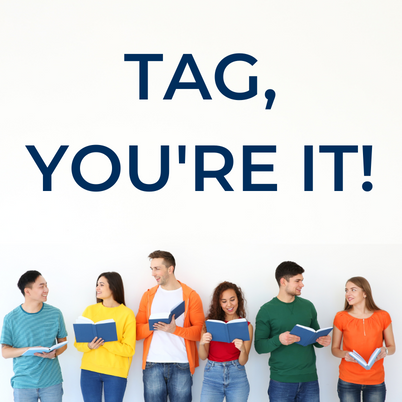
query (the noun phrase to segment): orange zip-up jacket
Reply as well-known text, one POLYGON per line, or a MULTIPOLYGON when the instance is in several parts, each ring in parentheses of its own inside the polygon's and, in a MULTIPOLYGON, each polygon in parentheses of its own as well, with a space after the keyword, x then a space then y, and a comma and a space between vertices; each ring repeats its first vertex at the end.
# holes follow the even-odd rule
MULTIPOLYGON (((183 327, 176 326, 176 331, 172 334, 182 337, 185 341, 185 345, 191 373, 194 374, 195 368, 199 366, 198 349, 197 351, 196 341, 200 341, 202 328, 205 320, 203 309, 202 302, 198 294, 185 284, 181 283, 183 291, 183 299, 185 303, 184 322, 183 327)), ((151 308, 154 297, 159 285, 145 291, 141 300, 136 320, 136 336, 137 340, 144 339, 143 352, 143 360, 142 369, 145 369, 147 357, 154 332, 149 330, 149 325, 148 320, 151 313, 151 308)))

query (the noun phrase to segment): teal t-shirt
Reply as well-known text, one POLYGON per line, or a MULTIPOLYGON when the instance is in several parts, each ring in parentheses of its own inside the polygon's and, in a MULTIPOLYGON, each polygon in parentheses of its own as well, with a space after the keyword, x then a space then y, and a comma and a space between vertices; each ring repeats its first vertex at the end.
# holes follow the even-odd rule
MULTIPOLYGON (((313 345, 303 346, 295 343, 287 346, 281 344, 279 340, 279 335, 284 332, 289 331, 297 324, 310 327, 316 330, 320 328, 317 319, 317 314, 313 304, 309 301, 300 297, 296 297, 292 303, 284 303, 275 297, 269 302, 263 305, 260 309, 256 318, 255 341, 255 348, 258 353, 271 353, 269 361, 271 379, 280 382, 307 382, 317 380, 316 364, 316 358, 313 345)), ((315 344, 318 348, 322 345, 315 344)))
MULTIPOLYGON (((36 313, 27 313, 19 306, 5 316, 0 341, 1 344, 5 344, 16 348, 41 346, 46 347, 50 347, 57 343, 56 338, 65 338, 67 334, 63 317, 60 310, 47 304, 43 303, 42 309, 36 313)), ((17 389, 26 388, 43 388, 58 384, 63 381, 58 358, 52 359, 43 358, 35 356, 21 356, 13 359, 13 365, 14 375, 11 380, 12 387, 17 389)))

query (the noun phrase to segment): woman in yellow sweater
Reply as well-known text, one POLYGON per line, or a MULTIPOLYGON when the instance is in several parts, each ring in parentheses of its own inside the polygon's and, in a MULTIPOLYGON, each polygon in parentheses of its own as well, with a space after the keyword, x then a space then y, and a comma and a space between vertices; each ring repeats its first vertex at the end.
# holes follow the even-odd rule
POLYGON ((136 323, 133 311, 125 306, 123 282, 121 276, 115 272, 105 272, 98 276, 96 287, 97 304, 88 306, 82 315, 96 322, 109 319, 113 319, 116 323, 118 341, 106 342, 101 339, 94 338, 90 343, 75 343, 75 348, 84 353, 81 365, 81 388, 84 402, 100 402, 102 398, 102 387, 104 392, 105 402, 119 402, 123 401, 127 380, 128 373, 135 350, 136 330, 136 323))

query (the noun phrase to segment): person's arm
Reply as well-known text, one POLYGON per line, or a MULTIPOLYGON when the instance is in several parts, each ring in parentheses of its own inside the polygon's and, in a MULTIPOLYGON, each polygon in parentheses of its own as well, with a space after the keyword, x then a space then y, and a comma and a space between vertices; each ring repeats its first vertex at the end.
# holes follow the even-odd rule
POLYGON ((111 353, 117 355, 125 357, 132 357, 135 352, 136 330, 136 322, 134 314, 130 309, 129 315, 126 319, 121 340, 110 342, 104 342, 103 347, 111 353))
MULTIPOLYGON (((33 355, 44 358, 48 358, 52 359, 62 354, 67 348, 67 344, 60 348, 52 351, 48 353, 45 352, 41 353, 36 353, 33 355)), ((67 337, 63 337, 65 338, 57 338, 57 343, 61 343, 66 341, 67 339, 67 337)))
POLYGON ((300 340, 299 336, 291 335, 289 330, 285 332, 271 337, 271 329, 269 319, 266 315, 266 313, 264 318, 264 311, 260 310, 256 319, 255 342, 255 348, 258 354, 269 353, 275 350, 283 345, 286 346, 294 343, 300 340))
POLYGON ((199 349, 198 347, 199 357, 203 360, 204 360, 208 358, 209 352, 210 343, 212 339, 212 335, 206 331, 203 327, 201 335, 201 339, 199 343, 199 349))
MULTIPOLYGON (((58 356, 62 354, 67 348, 67 344, 65 345, 60 348, 55 350, 56 354, 54 355, 58 356)), ((61 343, 67 341, 67 337, 63 337, 65 338, 57 338, 57 343, 61 343)))
POLYGON ((236 348, 240 350, 240 354, 238 360, 240 365, 244 365, 247 363, 252 342, 253 336, 253 327, 250 323, 248 326, 249 333, 250 339, 251 340, 245 341, 239 339, 235 339, 233 342, 236 348))
POLYGON ((99 338, 99 340, 96 336, 90 343, 79 343, 75 341, 74 345, 77 349, 77 350, 81 352, 86 353, 99 348, 99 347, 103 346, 104 342, 102 338, 99 338))
POLYGON ((334 324, 333 331, 332 344, 331 351, 334 356, 342 359, 343 358, 347 361, 356 363, 355 359, 349 355, 349 351, 342 350, 340 347, 342 340, 343 334, 341 330, 339 330, 334 324))
POLYGON ((3 344, 2 347, 2 354, 3 358, 7 359, 10 358, 14 358, 19 357, 29 349, 29 347, 17 348, 15 348, 9 345, 5 344, 3 344))
POLYGON ((382 349, 378 356, 377 356, 376 360, 379 360, 386 357, 387 355, 391 355, 395 353, 396 349, 396 348, 393 331, 392 327, 392 323, 384 330, 383 334, 385 345, 385 347, 380 348, 382 349))
POLYGON ((145 292, 141 300, 138 312, 136 318, 136 339, 139 340, 144 339, 148 337, 154 332, 149 330, 148 313, 148 302, 149 292, 145 292))
MULTIPOLYGON (((325 347, 329 346, 331 343, 331 338, 330 334, 325 336, 319 337, 313 345, 318 348, 325 347)), ((320 328, 317 317, 317 313, 315 308, 312 304, 313 313, 312 311, 313 316, 312 321, 310 326, 316 331, 320 328)))

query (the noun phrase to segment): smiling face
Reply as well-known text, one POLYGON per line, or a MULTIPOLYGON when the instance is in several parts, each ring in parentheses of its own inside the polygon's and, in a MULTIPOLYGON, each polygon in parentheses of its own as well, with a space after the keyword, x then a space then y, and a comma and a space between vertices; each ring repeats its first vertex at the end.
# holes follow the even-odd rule
POLYGON ((281 283, 284 287, 284 291, 290 296, 297 296, 301 295, 301 291, 304 286, 303 281, 304 279, 302 274, 299 274, 292 277, 288 281, 284 278, 281 279, 281 283))
POLYGON ((361 288, 356 285, 352 282, 347 282, 346 286, 345 287, 345 297, 347 302, 350 306, 354 306, 360 303, 365 303, 365 299, 366 295, 361 288))
POLYGON ((238 318, 237 312, 238 306, 238 299, 236 293, 233 289, 229 289, 223 292, 222 293, 220 299, 220 305, 225 314, 225 320, 228 321, 238 318))
POLYGON ((154 277, 158 285, 162 287, 166 286, 170 280, 170 276, 173 272, 173 266, 167 268, 164 264, 164 259, 162 258, 155 258, 151 260, 151 264, 150 267, 152 272, 152 276, 154 277))
POLYGON ((46 302, 49 291, 48 286, 47 288, 47 283, 42 275, 38 276, 34 283, 32 283, 32 287, 26 287, 25 289, 25 293, 26 297, 27 297, 34 301, 42 302, 46 302))
POLYGON ((98 280, 96 288, 96 295, 98 299, 106 300, 112 298, 113 300, 113 293, 110 288, 108 280, 103 276, 101 276, 98 280))

